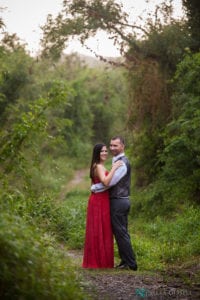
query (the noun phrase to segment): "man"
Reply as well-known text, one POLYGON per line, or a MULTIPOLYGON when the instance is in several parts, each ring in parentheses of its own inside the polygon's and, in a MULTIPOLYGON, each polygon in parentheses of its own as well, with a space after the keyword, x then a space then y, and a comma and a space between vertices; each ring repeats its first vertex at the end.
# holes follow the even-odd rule
POLYGON ((110 150, 113 156, 113 162, 119 160, 123 160, 123 165, 118 168, 115 172, 111 181, 108 187, 106 187, 101 183, 96 184, 92 185, 91 190, 96 193, 109 188, 110 197, 110 201, 111 219, 113 231, 118 247, 119 255, 121 259, 120 264, 115 268, 124 269, 130 269, 136 271, 137 269, 137 265, 135 255, 131 245, 130 236, 128 232, 128 215, 130 208, 130 202, 129 198, 130 192, 131 170, 130 164, 124 152, 125 145, 124 140, 121 136, 116 136, 111 139, 110 144, 110 150))

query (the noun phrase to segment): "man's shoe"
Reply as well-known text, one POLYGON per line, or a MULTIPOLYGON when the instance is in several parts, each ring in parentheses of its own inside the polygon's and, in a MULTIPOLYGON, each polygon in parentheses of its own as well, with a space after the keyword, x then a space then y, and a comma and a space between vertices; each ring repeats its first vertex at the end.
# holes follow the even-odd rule
POLYGON ((129 266, 126 264, 120 264, 114 268, 117 268, 115 269, 122 270, 130 270, 137 271, 137 264, 134 266, 129 266))
POLYGON ((132 267, 131 265, 131 267, 129 266, 130 269, 134 271, 137 271, 137 264, 134 264, 136 265, 132 267))
POLYGON ((126 264, 120 264, 114 268, 117 268, 115 269, 124 270, 128 270, 129 268, 130 267, 126 264))
POLYGON ((115 268, 118 268, 125 264, 125 263, 121 261, 118 265, 115 266, 115 268))

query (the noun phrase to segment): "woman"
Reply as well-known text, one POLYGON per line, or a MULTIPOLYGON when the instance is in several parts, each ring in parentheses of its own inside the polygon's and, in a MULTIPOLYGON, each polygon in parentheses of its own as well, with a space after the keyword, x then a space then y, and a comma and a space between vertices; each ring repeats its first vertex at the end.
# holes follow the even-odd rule
MULTIPOLYGON (((113 237, 111 225, 110 213, 109 193, 107 189, 106 191, 99 193, 91 193, 88 204, 87 213, 86 229, 84 251, 82 268, 113 268, 114 264, 114 256, 113 237)), ((96 144, 94 147, 90 170, 90 176, 92 183, 96 183, 101 182, 105 185, 108 185, 115 171, 123 163, 120 161, 116 162, 112 167, 109 173, 105 168, 104 164, 107 158, 108 154, 107 148, 105 144, 96 144)))

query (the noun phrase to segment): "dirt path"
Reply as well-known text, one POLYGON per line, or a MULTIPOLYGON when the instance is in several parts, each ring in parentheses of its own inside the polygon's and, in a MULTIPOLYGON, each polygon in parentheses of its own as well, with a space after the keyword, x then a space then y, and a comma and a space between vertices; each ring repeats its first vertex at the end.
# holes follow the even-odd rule
MULTIPOLYGON (((82 279, 82 288, 88 295, 88 300, 124 300, 153 299, 158 300, 169 299, 192 300, 200 299, 200 286, 197 284, 193 286, 184 284, 183 281, 183 274, 177 270, 173 270, 165 272, 145 272, 137 271, 137 272, 125 270, 121 271, 114 269, 105 269, 99 270, 93 269, 81 269, 80 273, 80 267, 82 259, 82 251, 78 250, 74 250, 72 251, 68 251, 68 255, 72 258, 73 262, 77 267, 78 272, 82 279)), ((194 273, 197 270, 188 270, 184 274, 184 280, 186 280, 186 275, 190 280, 194 273)), ((200 266, 196 266, 197 269, 200 266)))
POLYGON ((75 171, 74 178, 65 185, 62 190, 59 197, 59 200, 63 200, 65 197, 66 193, 77 187, 81 188, 81 187, 80 183, 84 181, 84 177, 88 174, 88 169, 81 169, 83 170, 79 170, 75 171))
MULTIPOLYGON (((83 253, 79 250, 68 250, 67 255, 71 257, 78 274, 81 276, 82 289, 88 294, 88 300, 130 300, 153 299, 158 300, 169 299, 192 300, 200 299, 200 284, 196 283, 196 282, 192 285, 194 275, 200 267, 200 265, 195 266, 192 270, 182 270, 184 269, 176 270, 169 270, 166 272, 160 272, 152 271, 154 272, 131 271, 125 270, 121 271, 114 269, 99 269, 80 269, 83 253), (189 282, 191 283, 186 285, 185 282, 189 282)), ((71 189, 76 188, 76 185, 80 185, 88 171, 86 170, 76 171, 73 181, 72 179, 62 192, 64 194, 71 189)))

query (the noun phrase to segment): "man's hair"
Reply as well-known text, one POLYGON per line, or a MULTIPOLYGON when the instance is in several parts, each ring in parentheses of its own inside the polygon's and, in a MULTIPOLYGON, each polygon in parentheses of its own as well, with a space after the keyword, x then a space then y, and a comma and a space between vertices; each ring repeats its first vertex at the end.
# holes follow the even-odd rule
POLYGON ((125 145, 125 141, 123 137, 121 136, 117 136, 119 135, 112 137, 111 140, 114 140, 119 139, 121 144, 125 145))

